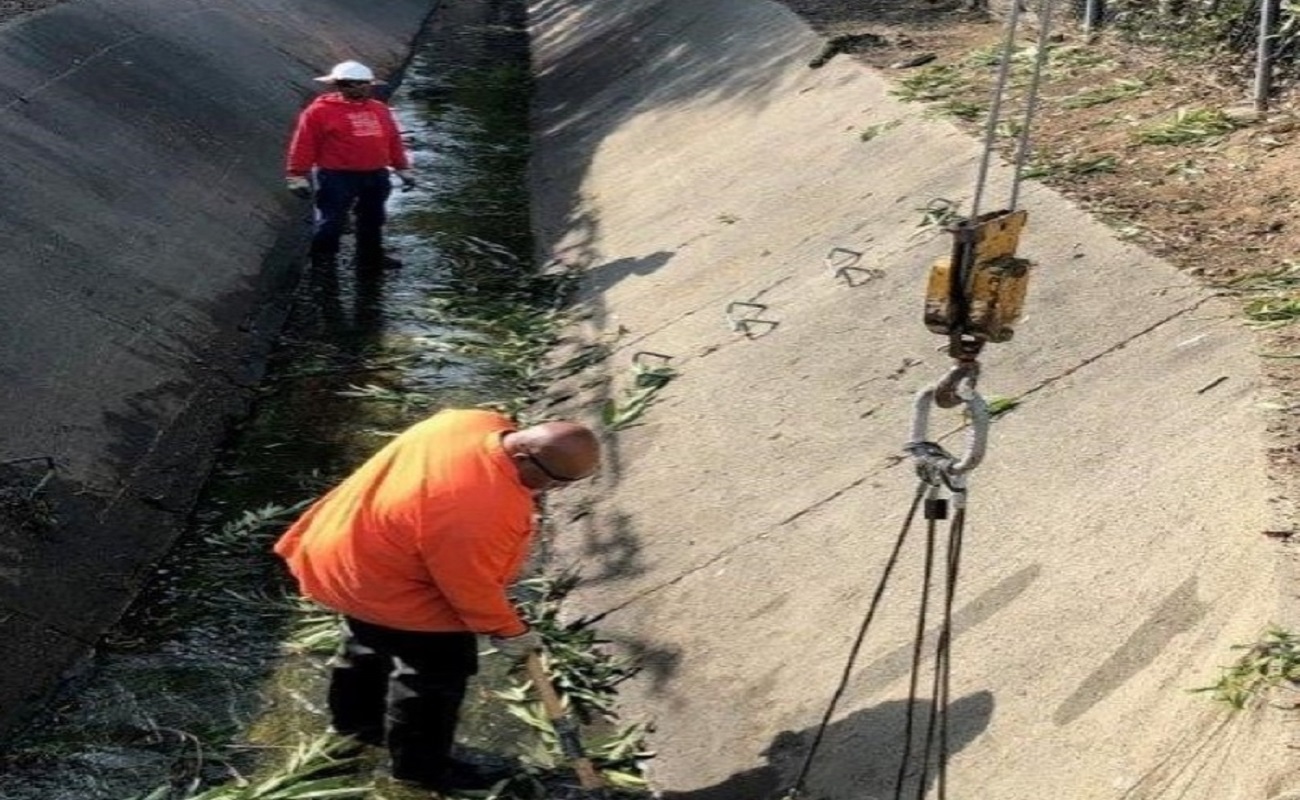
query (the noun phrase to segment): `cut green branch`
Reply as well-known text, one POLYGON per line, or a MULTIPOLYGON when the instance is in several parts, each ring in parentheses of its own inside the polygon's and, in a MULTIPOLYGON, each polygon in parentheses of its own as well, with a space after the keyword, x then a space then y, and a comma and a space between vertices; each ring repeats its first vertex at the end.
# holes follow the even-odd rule
POLYGON ((1245 651, 1233 665, 1226 668, 1215 683, 1191 691, 1209 693, 1214 700, 1225 703, 1237 711, 1262 702, 1263 695, 1273 688, 1296 683, 1300 678, 1300 637, 1277 627, 1269 629, 1255 644, 1233 646, 1232 650, 1245 651))
POLYGON ((620 399, 610 398, 602 409, 602 422, 607 429, 613 431, 622 430, 633 426, 656 400, 659 393, 679 373, 667 364, 633 364, 633 377, 631 386, 620 399))

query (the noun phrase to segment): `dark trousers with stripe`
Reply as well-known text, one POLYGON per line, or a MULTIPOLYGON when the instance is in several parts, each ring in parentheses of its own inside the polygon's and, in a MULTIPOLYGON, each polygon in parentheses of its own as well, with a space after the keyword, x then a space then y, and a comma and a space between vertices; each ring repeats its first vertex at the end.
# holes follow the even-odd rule
POLYGON ((469 677, 478 671, 476 635, 466 632, 437 633, 402 631, 345 617, 342 644, 334 660, 328 697, 333 727, 337 731, 374 745, 387 744, 391 757, 394 778, 421 783, 435 781, 447 765, 469 677))
POLYGON ((386 220, 386 202, 392 190, 389 170, 347 171, 320 169, 315 173, 315 218, 311 252, 315 256, 333 257, 338 254, 341 238, 346 227, 349 214, 355 209, 356 254, 359 260, 374 260, 382 256, 382 230, 386 220))

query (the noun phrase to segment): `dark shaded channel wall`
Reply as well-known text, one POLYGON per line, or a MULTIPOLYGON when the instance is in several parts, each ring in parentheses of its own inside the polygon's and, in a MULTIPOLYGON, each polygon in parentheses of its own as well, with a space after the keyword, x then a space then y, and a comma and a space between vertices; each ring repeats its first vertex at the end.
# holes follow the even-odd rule
POLYGON ((294 116, 318 86, 310 80, 336 61, 355 57, 372 63, 383 76, 399 68, 436 0, 75 0, 0 24, 0 264, 3 280, 0 302, 0 636, 0 734, 13 728, 119 616, 181 527, 223 435, 252 397, 267 343, 276 334, 304 245, 306 206, 282 191, 282 156, 294 116))

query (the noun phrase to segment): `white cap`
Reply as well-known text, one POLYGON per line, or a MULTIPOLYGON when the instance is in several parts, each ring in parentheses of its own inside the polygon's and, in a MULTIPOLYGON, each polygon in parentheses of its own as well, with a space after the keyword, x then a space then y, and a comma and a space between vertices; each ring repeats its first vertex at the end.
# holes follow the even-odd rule
POLYGON ((376 83, 373 72, 370 68, 357 61, 345 61, 335 65, 328 75, 317 77, 316 81, 331 83, 338 81, 363 81, 376 83))

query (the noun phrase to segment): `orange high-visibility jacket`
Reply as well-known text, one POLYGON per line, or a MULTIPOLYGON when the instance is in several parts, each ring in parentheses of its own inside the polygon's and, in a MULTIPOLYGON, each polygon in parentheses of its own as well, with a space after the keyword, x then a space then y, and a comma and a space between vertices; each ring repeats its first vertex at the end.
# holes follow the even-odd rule
POLYGON ((275 545, 275 552, 284 558, 304 595, 347 616, 391 628, 415 631, 466 631, 504 636, 518 635, 527 629, 505 594, 527 556, 532 526, 533 498, 501 444, 502 434, 514 428, 508 418, 490 411, 450 410, 441 412, 403 432, 343 482, 306 511, 275 545))

